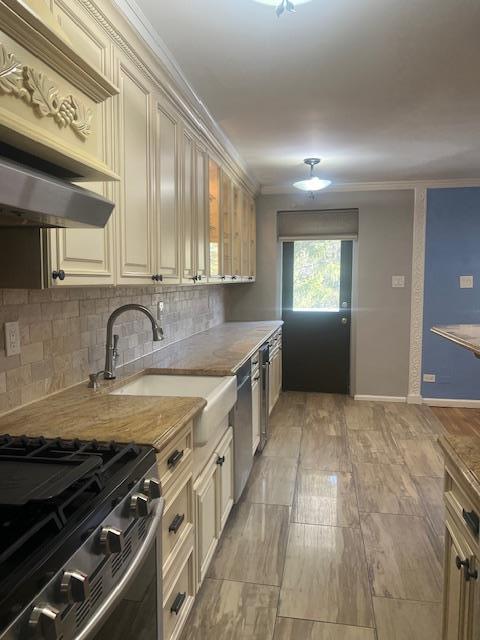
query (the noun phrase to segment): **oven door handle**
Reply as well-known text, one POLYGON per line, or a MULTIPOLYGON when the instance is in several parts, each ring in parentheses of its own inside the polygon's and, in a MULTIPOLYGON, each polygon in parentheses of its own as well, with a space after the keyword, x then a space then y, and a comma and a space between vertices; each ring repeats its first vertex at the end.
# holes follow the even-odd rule
MULTIPOLYGON (((137 553, 128 567, 126 572, 121 579, 115 586, 102 605, 88 621, 87 625, 75 636, 75 640, 88 640, 93 634, 98 633, 98 627, 104 620, 118 602, 119 598, 129 585, 147 554, 151 545, 157 534, 163 514, 165 502, 163 498, 159 498, 156 502, 151 518, 152 518, 151 525, 145 538, 137 553)), ((158 570, 162 570, 161 566, 158 570)))

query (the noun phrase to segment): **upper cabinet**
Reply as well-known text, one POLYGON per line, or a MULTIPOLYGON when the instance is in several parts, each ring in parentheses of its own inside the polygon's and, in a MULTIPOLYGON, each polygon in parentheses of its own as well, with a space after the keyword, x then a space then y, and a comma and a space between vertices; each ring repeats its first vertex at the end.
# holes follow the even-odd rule
POLYGON ((242 272, 242 237, 243 231, 242 227, 243 215, 243 198, 241 188, 234 184, 233 187, 232 203, 233 221, 233 247, 232 251, 233 259, 233 264, 232 279, 240 279, 242 272))
POLYGON ((195 163, 194 159, 195 143, 192 135, 188 130, 184 130, 182 148, 182 275, 182 279, 187 281, 196 282, 195 263, 195 242, 194 238, 195 224, 195 163))
POLYGON ((164 101, 157 100, 155 107, 155 176, 154 181, 155 191, 156 261, 155 278, 157 282, 176 283, 180 282, 180 244, 179 240, 180 222, 180 191, 179 186, 180 164, 181 123, 180 117, 176 111, 164 101))
POLYGON ((118 93, 117 87, 106 77, 109 71, 105 64, 110 55, 111 44, 92 19, 76 20, 75 13, 82 14, 76 2, 54 5, 55 12, 41 0, 0 0, 0 133, 2 141, 56 165, 65 177, 92 180, 116 180, 118 176, 109 165, 104 153, 104 117, 103 112, 105 101, 118 93), (65 22, 66 31, 62 30, 58 17, 65 22))
POLYGON ((208 169, 208 212, 209 216, 208 225, 208 242, 209 264, 209 276, 211 281, 221 281, 222 271, 222 236, 220 210, 220 166, 213 160, 209 158, 208 169))
POLYGON ((250 229, 249 236, 249 252, 250 256, 249 261, 249 280, 255 280, 256 276, 256 251, 257 247, 256 238, 256 210, 254 198, 248 197, 248 204, 249 228, 250 229))
POLYGON ((125 55, 118 54, 116 58, 116 79, 120 88, 120 95, 117 103, 118 111, 116 115, 117 127, 115 134, 118 141, 118 155, 117 159, 121 180, 118 191, 116 214, 119 229, 118 238, 119 242, 118 251, 119 268, 118 279, 119 283, 144 283, 151 282, 154 274, 153 263, 153 249, 154 242, 152 204, 153 178, 152 174, 151 115, 152 90, 147 81, 125 55))
POLYGON ((222 260, 223 264, 222 273, 223 278, 230 279, 233 274, 233 233, 232 229, 233 225, 232 206, 232 181, 228 174, 222 170, 221 175, 221 212, 222 234, 222 260))

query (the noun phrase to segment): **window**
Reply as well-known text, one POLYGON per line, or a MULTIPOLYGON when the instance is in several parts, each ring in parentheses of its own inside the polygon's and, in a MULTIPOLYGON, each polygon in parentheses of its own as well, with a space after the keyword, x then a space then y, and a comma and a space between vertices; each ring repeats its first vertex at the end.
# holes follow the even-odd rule
POLYGON ((341 257, 341 240, 307 240, 307 241, 294 241, 293 290, 293 311, 339 311, 340 301, 341 257))

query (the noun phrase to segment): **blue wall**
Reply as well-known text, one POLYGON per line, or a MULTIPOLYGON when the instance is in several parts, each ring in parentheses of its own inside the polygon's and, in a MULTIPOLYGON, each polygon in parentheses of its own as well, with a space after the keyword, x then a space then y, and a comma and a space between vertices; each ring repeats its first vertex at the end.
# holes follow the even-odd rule
POLYGON ((430 332, 431 325, 480 323, 480 188, 451 189, 429 189, 427 195, 427 210, 424 305, 423 360, 423 373, 436 373, 436 383, 422 383, 422 397, 437 398, 480 399, 480 360, 475 358, 470 352, 430 332), (474 275, 474 289, 459 289, 459 275, 474 275))

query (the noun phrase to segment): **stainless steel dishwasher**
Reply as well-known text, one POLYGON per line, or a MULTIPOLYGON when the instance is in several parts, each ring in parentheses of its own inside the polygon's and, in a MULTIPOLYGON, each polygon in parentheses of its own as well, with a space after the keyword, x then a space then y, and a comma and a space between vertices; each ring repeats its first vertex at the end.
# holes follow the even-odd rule
POLYGON ((238 501, 244 489, 250 473, 253 464, 252 447, 252 401, 251 378, 251 364, 250 359, 237 371, 237 402, 233 410, 231 415, 234 439, 234 490, 235 502, 238 501))

